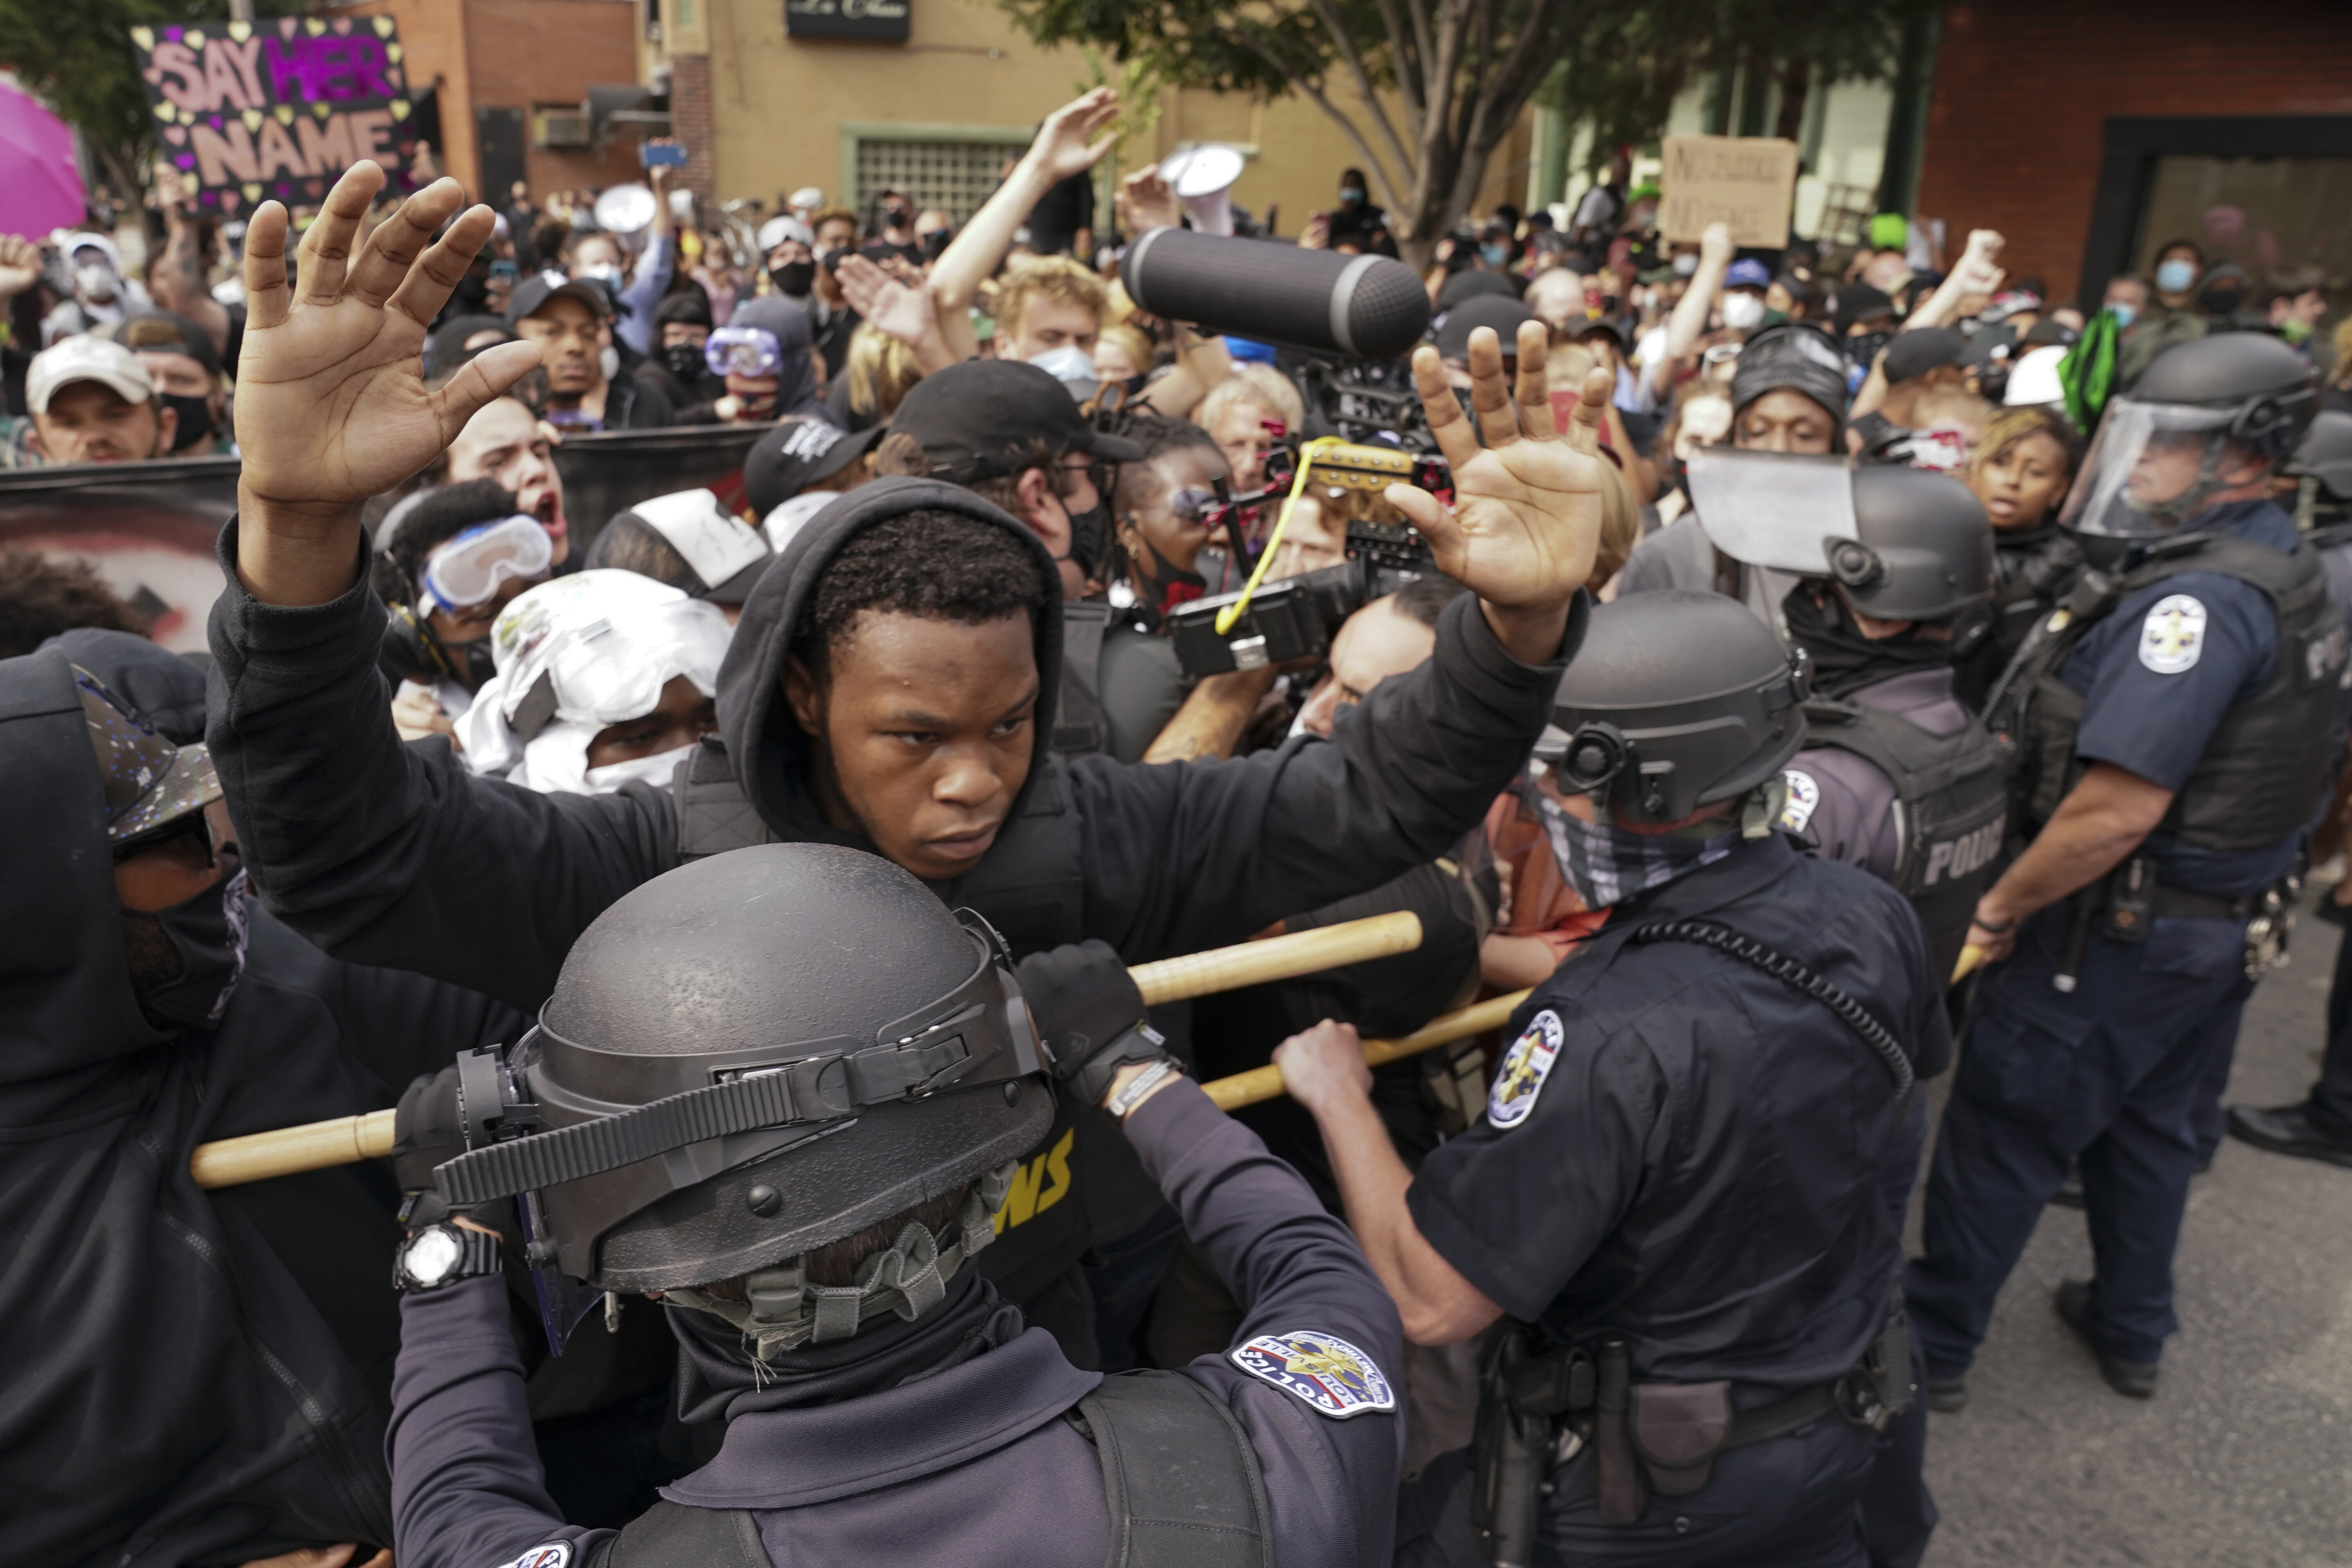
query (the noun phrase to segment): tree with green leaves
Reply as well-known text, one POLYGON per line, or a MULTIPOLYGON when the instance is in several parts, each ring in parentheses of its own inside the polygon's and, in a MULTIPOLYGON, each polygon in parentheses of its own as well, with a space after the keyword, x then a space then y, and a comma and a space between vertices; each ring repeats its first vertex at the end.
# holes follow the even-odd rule
MULTIPOLYGON (((135 201, 147 183, 147 165, 155 150, 155 123, 138 72, 131 34, 133 27, 227 20, 228 0, 76 0, 68 7, 47 0, 0 0, 0 59, 31 92, 82 133, 102 179, 121 199, 135 201)), ((271 16, 302 12, 304 0, 257 0, 257 14, 271 16)))
POLYGON ((1596 147, 1654 140, 1678 91, 1703 71, 1769 62, 1801 120, 1807 66, 1819 82, 1885 72, 1891 63, 1900 18, 1929 0, 996 0, 1036 42, 1094 46, 1169 84, 1276 98, 1300 93, 1339 126, 1359 157, 1409 259, 1425 263, 1439 238, 1468 214, 1494 155, 1539 90, 1575 124, 1593 125, 1596 147))

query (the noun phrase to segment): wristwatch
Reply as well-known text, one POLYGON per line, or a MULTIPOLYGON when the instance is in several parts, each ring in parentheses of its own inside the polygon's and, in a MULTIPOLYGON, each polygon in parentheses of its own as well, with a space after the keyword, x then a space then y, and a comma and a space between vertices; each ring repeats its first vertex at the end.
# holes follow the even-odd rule
POLYGON ((415 1232, 403 1243, 396 1256, 394 1285, 401 1292, 435 1290, 464 1279, 499 1273, 500 1267, 500 1242, 499 1237, 446 1223, 435 1223, 415 1232))

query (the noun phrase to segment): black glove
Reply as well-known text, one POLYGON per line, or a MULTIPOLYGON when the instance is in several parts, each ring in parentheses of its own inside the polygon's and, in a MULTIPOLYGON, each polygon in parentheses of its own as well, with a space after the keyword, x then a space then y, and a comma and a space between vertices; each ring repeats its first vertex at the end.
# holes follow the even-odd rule
POLYGON ((1119 955, 1104 942, 1091 940, 1031 955, 1016 967, 1021 991, 1053 1058, 1055 1075, 1089 1106, 1100 1106, 1115 1076, 1123 1067, 1140 1062, 1171 1060, 1161 1037, 1150 1029, 1143 1000, 1119 955))
POLYGON ((395 1111, 395 1135, 392 1152, 396 1182, 405 1197, 400 1217, 411 1233, 460 1215, 499 1232, 519 1257, 521 1254, 520 1216, 513 1198, 500 1198, 461 1207, 449 1206, 436 1187, 434 1172, 438 1165, 467 1152, 458 1096, 459 1067, 454 1064, 436 1073, 418 1076, 404 1093, 395 1111))

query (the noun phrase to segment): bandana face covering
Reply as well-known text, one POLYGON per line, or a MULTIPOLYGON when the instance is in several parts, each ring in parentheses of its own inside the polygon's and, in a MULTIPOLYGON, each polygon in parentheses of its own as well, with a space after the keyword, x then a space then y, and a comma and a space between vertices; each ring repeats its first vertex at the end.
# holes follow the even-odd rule
POLYGON ((1873 639, 1861 631, 1836 594, 1824 590, 1819 601, 1811 585, 1801 582, 1787 595, 1781 606, 1790 639, 1804 648, 1811 662, 1814 693, 1837 699, 1886 679, 1922 669, 1943 668, 1952 660, 1954 643, 1923 637, 1916 625, 1892 637, 1873 639))
POLYGON ((1742 839, 1738 824, 1726 819, 1719 833, 1701 837, 1675 833, 1636 834, 1607 824, 1583 821, 1543 791, 1530 787, 1526 792, 1541 815, 1561 876, 1589 910, 1599 911, 1660 887, 1728 857, 1742 839))
POLYGON ((157 922, 180 957, 180 972, 174 978, 140 992, 141 1007, 155 1019, 185 1027, 205 1028, 216 1025, 225 1014, 245 967, 249 930, 245 905, 247 875, 240 868, 221 886, 207 889, 189 900, 150 915, 131 916, 157 922))

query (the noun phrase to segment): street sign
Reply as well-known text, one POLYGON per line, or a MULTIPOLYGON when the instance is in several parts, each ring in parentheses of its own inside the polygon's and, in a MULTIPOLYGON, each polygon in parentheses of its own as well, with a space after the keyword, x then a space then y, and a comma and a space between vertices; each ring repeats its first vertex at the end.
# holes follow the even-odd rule
POLYGON ((909 37, 911 0, 787 0, 786 14, 788 37, 806 38, 845 38, 902 42, 909 37))

